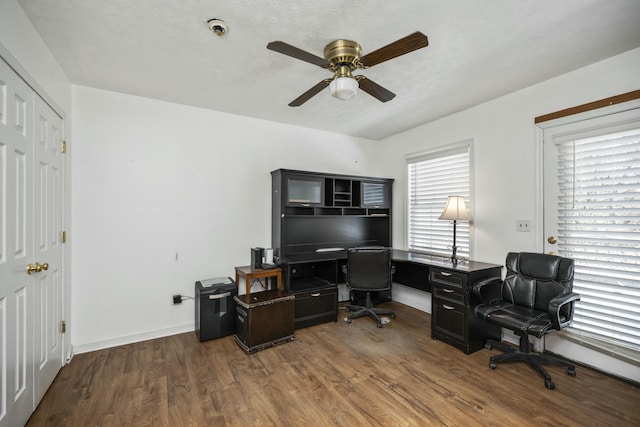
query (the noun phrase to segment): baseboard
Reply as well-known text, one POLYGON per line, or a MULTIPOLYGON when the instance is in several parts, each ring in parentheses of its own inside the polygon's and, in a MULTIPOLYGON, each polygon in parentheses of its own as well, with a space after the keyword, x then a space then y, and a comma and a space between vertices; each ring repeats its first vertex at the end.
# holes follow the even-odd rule
POLYGON ((105 339, 84 343, 76 343, 72 345, 74 354, 80 354, 133 343, 187 332, 194 331, 194 325, 192 321, 191 323, 139 333, 130 335, 105 339))
POLYGON ((72 359, 74 354, 74 349, 73 345, 69 345, 68 351, 67 351, 65 356, 64 365, 67 365, 72 359))

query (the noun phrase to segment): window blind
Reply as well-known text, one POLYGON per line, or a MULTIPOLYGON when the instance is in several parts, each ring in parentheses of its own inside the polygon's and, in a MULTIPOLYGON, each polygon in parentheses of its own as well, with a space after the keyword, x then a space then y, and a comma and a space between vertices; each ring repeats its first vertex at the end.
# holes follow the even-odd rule
MULTIPOLYGON (((467 207, 471 207, 470 194, 470 143, 454 148, 421 155, 417 157, 407 159, 408 171, 408 249, 447 256, 451 256, 453 241, 453 222, 437 219, 442 213, 449 195, 464 196, 467 207)), ((462 257, 469 257, 470 238, 469 221, 458 221, 456 229, 456 244, 458 248, 457 254, 462 257)))
POLYGON ((559 252, 575 260, 574 291, 581 295, 581 299, 576 305, 572 328, 586 338, 617 347, 640 350, 640 129, 605 136, 556 143, 558 148, 558 184, 559 188, 558 215, 559 252))

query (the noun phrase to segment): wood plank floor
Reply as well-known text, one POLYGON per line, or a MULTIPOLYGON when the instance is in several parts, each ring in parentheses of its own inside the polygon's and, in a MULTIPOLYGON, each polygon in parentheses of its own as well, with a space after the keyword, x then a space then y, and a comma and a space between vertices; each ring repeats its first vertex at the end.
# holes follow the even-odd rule
POLYGON ((192 332, 78 355, 61 371, 27 425, 38 426, 242 426, 250 425, 308 426, 525 425, 581 426, 640 426, 640 391, 638 387, 579 366, 575 378, 565 374, 561 367, 548 367, 557 389, 546 390, 542 377, 521 363, 499 365, 495 371, 488 368, 488 358, 498 350, 482 350, 468 356, 447 344, 430 339, 430 315, 393 301, 385 305, 396 310, 397 318, 380 330, 369 318, 355 319, 352 324, 344 323, 342 310, 338 322, 297 330, 294 341, 250 355, 243 353, 231 337, 200 343, 192 332))

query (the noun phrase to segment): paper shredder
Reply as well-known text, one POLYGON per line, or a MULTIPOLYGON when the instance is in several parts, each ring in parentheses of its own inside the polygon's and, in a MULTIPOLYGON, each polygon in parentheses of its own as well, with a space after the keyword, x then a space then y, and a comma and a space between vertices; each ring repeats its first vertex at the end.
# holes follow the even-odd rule
POLYGON ((222 277, 203 280, 195 282, 195 331, 196 335, 200 341, 210 340, 234 334, 236 329, 236 304, 234 298, 237 294, 237 287, 235 281, 228 277, 222 277))

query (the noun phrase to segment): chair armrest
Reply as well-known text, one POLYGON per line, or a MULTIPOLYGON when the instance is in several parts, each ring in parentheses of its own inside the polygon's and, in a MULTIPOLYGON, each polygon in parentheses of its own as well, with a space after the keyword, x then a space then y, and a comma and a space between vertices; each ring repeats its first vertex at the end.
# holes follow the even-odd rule
POLYGON ((549 303, 549 308, 548 312, 554 329, 559 330, 568 324, 572 318, 573 314, 573 302, 580 300, 580 295, 576 293, 572 292, 567 294, 563 294, 551 299, 549 303), (561 322, 561 310, 566 304, 571 304, 568 314, 565 321, 561 322))
POLYGON ((486 279, 480 281, 475 284, 472 289, 474 294, 479 297, 482 302, 489 303, 499 298, 503 281, 500 277, 494 277, 486 279))

